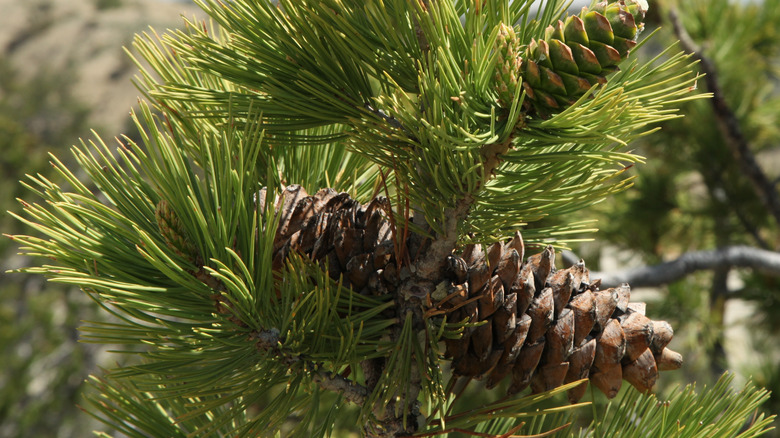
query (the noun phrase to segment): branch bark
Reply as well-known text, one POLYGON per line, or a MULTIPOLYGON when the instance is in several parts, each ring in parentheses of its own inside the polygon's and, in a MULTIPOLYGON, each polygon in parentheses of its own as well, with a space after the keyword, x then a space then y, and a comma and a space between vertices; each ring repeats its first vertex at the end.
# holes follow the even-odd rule
POLYGON ((302 363, 311 375, 312 381, 319 385, 322 389, 339 393, 348 401, 361 406, 364 404, 370 392, 368 388, 342 376, 342 375, 323 369, 317 363, 305 360, 300 356, 293 356, 279 350, 278 346, 281 340, 279 331, 274 328, 252 332, 251 339, 256 340, 255 345, 258 351, 262 351, 269 352, 276 355, 277 359, 291 366, 302 363))
MULTIPOLYGON (((303 364, 305 369, 309 372, 313 382, 319 385, 322 389, 339 393, 348 401, 361 406, 365 403, 370 393, 369 388, 339 374, 323 369, 320 364, 303 358, 299 355, 292 355, 282 351, 278 347, 281 341, 281 334, 277 328, 270 328, 252 332, 249 339, 255 341, 255 348, 259 351, 270 353, 276 355, 277 359, 291 367, 297 364, 303 364)), ((212 295, 218 313, 231 314, 230 319, 240 326, 247 326, 233 312, 231 305, 220 293, 212 295)), ((220 280, 201 267, 198 271, 194 272, 194 276, 215 290, 225 292, 226 288, 220 280)))
POLYGON ((701 69, 705 75, 704 79, 708 89, 712 94, 712 105, 717 124, 723 135, 725 142, 731 150, 742 171, 750 181, 756 193, 766 208, 771 212, 776 222, 780 225, 780 197, 773 182, 769 179, 758 164, 749 144, 742 131, 738 118, 726 101, 722 88, 718 80, 718 72, 713 62, 707 57, 702 54, 702 50, 693 40, 685 29, 676 12, 673 10, 668 14, 674 30, 685 51, 691 53, 693 57, 699 60, 701 69))
POLYGON ((643 266, 610 273, 594 271, 590 273, 591 278, 601 278, 601 288, 614 287, 627 282, 633 287, 654 287, 664 285, 680 279, 694 272, 702 270, 712 270, 727 267, 740 267, 758 269, 780 276, 780 253, 747 246, 729 246, 714 250, 697 251, 684 254, 675 260, 652 266, 643 266))

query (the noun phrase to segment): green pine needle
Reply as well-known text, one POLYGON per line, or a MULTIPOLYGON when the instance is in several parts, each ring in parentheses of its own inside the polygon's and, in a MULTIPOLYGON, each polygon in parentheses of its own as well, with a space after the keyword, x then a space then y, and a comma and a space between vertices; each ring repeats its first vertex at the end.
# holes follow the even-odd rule
POLYGON ((286 185, 299 184, 311 194, 327 186, 365 202, 381 193, 391 199, 397 224, 421 213, 409 226, 412 231, 435 240, 458 228, 451 242, 485 242, 505 238, 523 228, 528 246, 551 243, 562 246, 594 227, 587 219, 560 224, 559 216, 589 207, 631 184, 627 169, 644 160, 626 149, 631 141, 652 132, 659 122, 676 117, 675 105, 690 99, 695 80, 688 58, 672 49, 646 65, 627 60, 604 86, 596 87, 569 107, 546 120, 527 112, 519 95, 509 109, 498 106, 493 74, 497 60, 494 45, 500 25, 515 25, 522 44, 543 36, 545 28, 563 15, 570 2, 517 0, 409 2, 405 0, 324 0, 238 1, 196 0, 213 22, 185 21, 185 29, 159 36, 152 29, 135 40, 136 83, 146 99, 133 117, 142 137, 138 144, 126 138, 112 148, 97 137, 73 149, 79 173, 51 159, 62 185, 34 175, 25 183, 40 201, 23 204, 24 212, 16 216, 42 236, 14 236, 26 254, 52 260, 25 272, 44 274, 53 281, 79 285, 115 319, 83 327, 85 341, 118 344, 139 359, 91 381, 100 394, 89 398, 97 417, 131 437, 160 432, 167 436, 223 435, 252 436, 290 431, 299 436, 330 435, 349 395, 327 392, 319 385, 325 377, 356 384, 361 361, 383 358, 386 364, 375 388, 366 388, 358 422, 363 425, 384 415, 378 407, 388 406, 393 417, 418 411, 418 401, 427 404, 428 432, 477 427, 497 418, 528 418, 571 408, 531 411, 531 405, 567 389, 504 401, 460 414, 445 414, 453 401, 444 383, 439 339, 457 336, 464 323, 415 325, 412 314, 393 315, 398 297, 363 295, 330 278, 326 268, 293 254, 274 270, 279 217, 272 200, 286 185), (302 413, 292 425, 291 413, 302 413))
POLYGON ((744 438, 760 436, 773 429, 770 425, 775 419, 775 415, 767 417, 757 412, 758 408, 770 397, 768 391, 757 388, 749 381, 741 390, 735 391, 732 387, 734 375, 725 373, 712 388, 704 387, 700 393, 695 392, 695 385, 688 385, 684 389, 675 391, 665 401, 654 395, 644 395, 634 390, 627 391, 622 398, 609 404, 602 420, 596 420, 586 429, 579 432, 578 437, 596 436, 645 437, 651 436, 683 438, 734 437, 744 438))

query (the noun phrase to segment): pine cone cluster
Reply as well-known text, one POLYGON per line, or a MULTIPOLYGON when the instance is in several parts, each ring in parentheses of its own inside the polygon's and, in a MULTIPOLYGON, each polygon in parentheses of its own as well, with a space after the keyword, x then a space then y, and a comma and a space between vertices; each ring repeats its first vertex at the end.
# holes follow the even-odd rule
POLYGON ((534 39, 522 49, 513 29, 502 23, 494 46, 499 60, 495 76, 496 88, 501 106, 508 107, 516 94, 522 91, 526 93, 525 108, 527 112, 533 111, 545 117, 565 109, 590 90, 592 86, 606 83, 605 76, 618 70, 617 66, 637 44, 636 39, 644 26, 642 22, 648 6, 643 0, 620 0, 611 2, 602 1, 589 8, 583 8, 581 14, 571 16, 547 28, 543 39, 534 39))
MULTIPOLYGON (((683 358, 666 347, 674 333, 667 322, 651 320, 644 316, 644 303, 630 303, 629 285, 599 291, 600 281, 591 281, 583 261, 565 269, 555 269, 553 247, 525 259, 523 240, 518 232, 511 241, 495 243, 484 249, 481 245, 467 245, 460 254, 449 255, 437 286, 430 294, 427 311, 446 316, 449 322, 469 322, 461 338, 445 340, 445 357, 451 359, 453 374, 485 380, 488 388, 494 387, 507 378, 511 379, 508 393, 516 393, 530 386, 533 392, 546 391, 567 383, 587 378, 609 397, 615 397, 624 379, 640 390, 647 391, 654 385, 659 371, 680 368, 683 358)), ((397 263, 388 202, 385 198, 376 198, 364 206, 343 193, 324 188, 310 197, 301 186, 290 186, 275 200, 274 208, 280 219, 274 244, 274 267, 280 268, 288 254, 295 251, 327 265, 330 275, 335 278, 341 277, 345 285, 363 294, 385 294, 394 292, 410 272, 397 263)), ((570 402, 577 402, 587 389, 584 383, 569 391, 570 402)), ((263 188, 255 200, 260 207, 266 203, 266 192, 263 188)))

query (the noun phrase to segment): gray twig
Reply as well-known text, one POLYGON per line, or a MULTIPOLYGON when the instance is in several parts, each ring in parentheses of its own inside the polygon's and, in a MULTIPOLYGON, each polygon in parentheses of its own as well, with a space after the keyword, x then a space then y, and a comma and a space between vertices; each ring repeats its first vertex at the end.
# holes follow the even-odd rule
POLYGON ((318 369, 312 371, 312 375, 313 381, 319 385, 323 389, 339 393, 348 401, 360 406, 364 405, 369 393, 367 388, 353 381, 333 372, 318 369))
POLYGON ((729 246, 714 250, 697 251, 684 254, 675 260, 652 266, 643 266, 610 273, 604 272, 590 272, 590 278, 601 278, 601 288, 618 286, 623 283, 628 283, 633 287, 652 287, 664 285, 680 279, 694 272, 702 270, 712 270, 727 267, 740 267, 758 269, 780 276, 780 253, 747 246, 729 246))
POLYGON ((282 351, 278 347, 281 340, 279 330, 272 328, 253 332, 251 338, 257 340, 255 345, 258 350, 267 352, 276 355, 281 361, 289 366, 298 363, 303 363, 305 369, 309 372, 313 382, 317 384, 323 389, 339 393, 348 401, 356 404, 362 406, 369 395, 369 389, 339 374, 325 370, 318 364, 311 361, 308 361, 299 355, 290 355, 282 351))

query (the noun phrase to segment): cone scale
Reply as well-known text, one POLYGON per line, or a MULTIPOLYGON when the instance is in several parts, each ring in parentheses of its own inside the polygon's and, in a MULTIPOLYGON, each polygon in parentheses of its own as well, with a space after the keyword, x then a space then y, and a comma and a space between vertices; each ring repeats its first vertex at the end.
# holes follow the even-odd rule
MULTIPOLYGON (((526 258, 522 236, 517 232, 512 239, 487 246, 469 245, 448 256, 436 287, 429 291, 424 310, 446 316, 448 322, 472 322, 459 339, 445 339, 444 359, 450 360, 454 375, 484 380, 488 389, 507 381, 509 394, 514 394, 529 388, 536 393, 586 378, 609 397, 616 395, 624 380, 641 391, 651 391, 660 371, 678 369, 682 363, 682 356, 667 347, 674 333, 667 322, 652 320, 644 315, 644 303, 630 303, 630 289, 628 285, 600 290, 600 280, 591 281, 583 261, 565 269, 555 269, 555 252, 551 246, 526 258)), ((346 194, 325 188, 310 196, 299 186, 288 186, 273 204, 280 219, 275 239, 274 266, 280 270, 287 255, 297 252, 327 266, 330 276, 359 293, 376 295, 397 294, 404 268, 396 262, 388 200, 379 196, 363 206, 346 194)), ((586 382, 568 391, 569 400, 574 403, 584 395, 586 382)), ((258 195, 258 205, 265 205, 266 192, 264 188, 258 195)))
POLYGON ((647 10, 647 4, 642 0, 600 1, 590 8, 583 8, 580 14, 568 17, 547 28, 543 38, 533 39, 524 46, 519 41, 513 28, 505 24, 500 25, 494 47, 498 59, 495 75, 495 87, 498 105, 509 108, 518 94, 525 93, 524 108, 527 115, 535 114, 545 119, 568 107, 594 87, 605 84, 606 76, 618 70, 617 66, 637 44, 637 37, 644 27, 642 21, 647 10))

